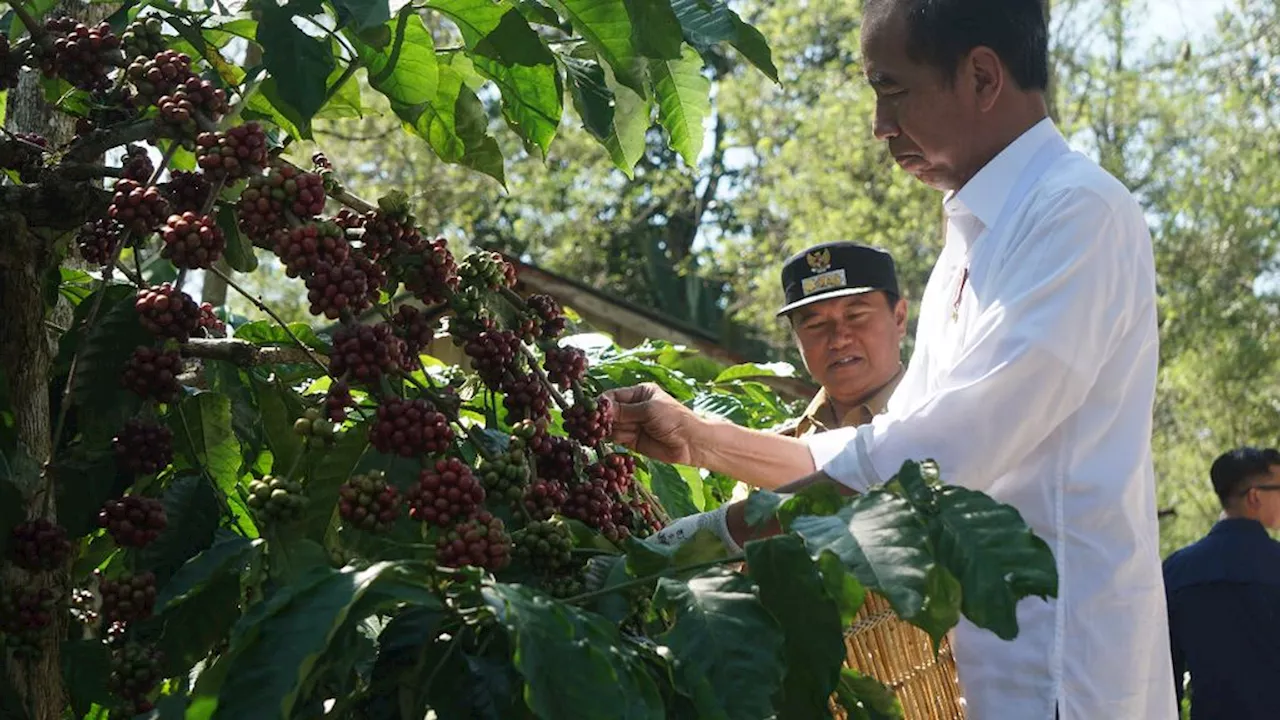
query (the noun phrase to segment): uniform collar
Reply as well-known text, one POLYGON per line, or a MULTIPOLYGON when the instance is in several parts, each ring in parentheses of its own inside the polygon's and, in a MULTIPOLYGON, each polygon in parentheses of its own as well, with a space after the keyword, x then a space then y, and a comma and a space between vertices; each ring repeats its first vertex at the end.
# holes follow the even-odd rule
POLYGON ((904 368, 900 365, 899 369, 890 381, 874 392, 860 405, 850 410, 841 418, 837 418, 833 406, 825 389, 820 389, 802 415, 803 419, 820 431, 864 424, 884 411, 890 398, 903 376, 904 368))
POLYGON ((974 216, 986 229, 995 224, 1017 180, 1043 143, 1060 133, 1050 118, 1045 118, 1024 132, 985 165, 959 191, 949 191, 943 196, 944 209, 949 217, 974 216))
POLYGON ((1248 518, 1225 518, 1216 522, 1209 534, 1235 534, 1256 535, 1269 538, 1266 528, 1258 521, 1248 518))

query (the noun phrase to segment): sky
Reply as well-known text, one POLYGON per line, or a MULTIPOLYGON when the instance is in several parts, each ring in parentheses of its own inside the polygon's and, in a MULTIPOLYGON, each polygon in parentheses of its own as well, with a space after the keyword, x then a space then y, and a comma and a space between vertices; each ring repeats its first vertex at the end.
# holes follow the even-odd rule
POLYGON ((1239 0, 1147 0, 1147 7, 1152 21, 1142 29, 1143 33, 1153 37, 1160 37, 1171 40, 1178 40, 1190 37, 1193 41, 1199 33, 1212 28, 1215 16, 1224 9, 1239 2, 1239 0))

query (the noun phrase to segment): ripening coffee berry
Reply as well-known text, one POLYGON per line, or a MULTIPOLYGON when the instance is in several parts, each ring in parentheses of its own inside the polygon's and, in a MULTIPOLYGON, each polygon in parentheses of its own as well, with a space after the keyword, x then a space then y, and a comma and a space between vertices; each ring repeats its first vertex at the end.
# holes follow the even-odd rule
POLYGON ((121 380, 123 386, 145 399, 152 399, 164 403, 171 403, 177 400, 181 392, 181 386, 178 380, 182 366, 180 354, 175 350, 162 351, 152 347, 139 346, 126 363, 122 373, 121 380))
POLYGON ((378 533, 387 532, 394 524, 399 514, 400 502, 398 491, 388 484, 380 471, 372 471, 368 473, 355 475, 339 488, 339 499, 338 506, 340 515, 347 524, 368 532, 378 533))
POLYGON ((431 404, 421 399, 403 399, 392 396, 381 402, 369 434, 371 444, 381 453, 410 457, 439 454, 448 450, 454 438, 454 434, 445 415, 437 411, 431 404))
POLYGON ((105 528, 119 546, 141 548, 153 542, 167 526, 167 519, 163 504, 159 500, 133 495, 129 495, 118 499, 107 501, 97 517, 99 526, 105 528))
POLYGON ((64 565, 70 554, 71 546, 64 528, 44 518, 37 519, 17 524, 11 531, 9 553, 11 560, 18 566, 31 571, 44 571, 53 570, 64 565))
POLYGON ((246 502, 266 524, 286 523, 298 519, 310 503, 299 482, 279 477, 265 476, 251 482, 248 487, 249 496, 246 502))
POLYGON ((199 328, 201 320, 200 306, 187 294, 167 282, 157 286, 139 289, 136 295, 135 306, 141 325, 150 332, 162 338, 172 338, 184 343, 199 328))
POLYGON ((486 497, 483 488, 473 474, 471 468, 457 458, 447 458, 437 461, 433 466, 421 471, 419 481, 407 491, 406 498, 410 507, 409 514, 414 519, 436 527, 447 527, 471 515, 486 497))
POLYGON ((487 511, 480 511, 473 517, 457 525, 438 538, 436 563, 446 567, 459 567, 470 565, 496 571, 505 568, 510 563, 511 543, 502 521, 487 511))
POLYGON ((151 422, 135 418, 128 421, 117 436, 112 440, 118 468, 123 472, 132 475, 149 475, 158 473, 170 464, 173 458, 172 433, 168 428, 151 422))

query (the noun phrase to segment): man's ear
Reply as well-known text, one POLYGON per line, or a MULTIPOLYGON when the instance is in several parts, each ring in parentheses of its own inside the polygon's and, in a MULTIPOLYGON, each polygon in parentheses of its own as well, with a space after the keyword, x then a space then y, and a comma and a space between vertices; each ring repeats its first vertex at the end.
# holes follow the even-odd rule
POLYGON ((979 111, 984 112, 990 111, 1000 96, 1006 81, 1005 69, 997 54, 988 47, 980 46, 970 51, 967 62, 963 66, 963 81, 969 83, 974 93, 979 111))
POLYGON ((900 297, 895 306, 893 311, 900 341, 905 336, 907 329, 908 303, 905 297, 900 297))

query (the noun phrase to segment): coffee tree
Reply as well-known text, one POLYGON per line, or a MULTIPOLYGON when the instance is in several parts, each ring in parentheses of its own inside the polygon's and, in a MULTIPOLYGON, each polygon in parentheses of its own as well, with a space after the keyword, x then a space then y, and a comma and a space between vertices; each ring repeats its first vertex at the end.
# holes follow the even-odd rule
POLYGON ((1007 638, 1015 634, 1018 599, 1057 592, 1052 558, 1014 511, 976 493, 941 485, 933 464, 908 463, 890 484, 854 500, 823 492, 752 495, 750 520, 778 517, 788 532, 731 557, 708 535, 671 549, 645 540, 672 517, 716 507, 734 492, 733 480, 635 457, 609 443, 614 415, 604 389, 651 380, 699 410, 765 428, 793 412, 765 384, 767 367, 723 367, 661 342, 630 350, 567 336, 571 321, 553 297, 518 295, 513 267, 492 252, 460 253, 415 221, 403 192, 366 202, 342 187, 342 166, 321 155, 290 162, 289 143, 310 136, 312 120, 359 110, 360 82, 387 96, 392 111, 442 158, 503 179, 503 159, 489 130, 490 104, 532 152, 546 152, 561 122, 566 89, 580 121, 629 172, 654 116, 685 160, 696 160, 708 93, 700 56, 728 44, 773 78, 766 42, 719 0, 435 0, 391 9, 377 0, 254 2, 236 16, 154 2, 132 3, 94 27, 49 12, 49 2, 13 3, 0 51, 0 81, 13 88, 21 66, 42 76, 47 99, 76 120, 76 136, 64 145, 14 131, 0 141, 0 206, 9 235, 0 243, 0 640, 0 717, 39 720, 67 717, 264 718, 503 718, 814 717, 836 702, 855 718, 899 715, 890 690, 842 665, 841 633, 872 589, 937 640, 964 615, 1007 638), (317 321, 287 325, 234 279, 257 268, 256 249, 276 255, 317 321), (196 302, 183 287, 196 276, 220 277, 274 320, 247 322, 196 302), (467 368, 447 366, 423 352, 444 331, 468 356, 467 368), (435 48, 442 26, 457 35, 458 47, 435 48), (74 308, 67 327, 50 320, 57 306, 74 308))

